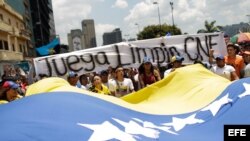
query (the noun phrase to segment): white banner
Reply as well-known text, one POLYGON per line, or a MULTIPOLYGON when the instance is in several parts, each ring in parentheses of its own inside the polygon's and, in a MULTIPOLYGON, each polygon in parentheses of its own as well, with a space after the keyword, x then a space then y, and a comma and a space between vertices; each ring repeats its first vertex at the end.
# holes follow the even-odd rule
POLYGON ((192 64, 196 60, 200 60, 204 62, 208 62, 209 49, 214 49, 215 55, 226 55, 226 47, 223 36, 223 33, 213 33, 211 34, 183 35, 165 37, 153 39, 145 40, 140 40, 132 42, 126 42, 82 50, 68 53, 36 58, 33 59, 36 72, 36 76, 37 75, 42 73, 51 76, 64 76, 70 71, 76 71, 79 75, 87 72, 100 71, 106 69, 110 66, 115 67, 119 65, 126 67, 134 67, 138 68, 141 63, 142 63, 144 56, 148 56, 152 58, 154 64, 161 66, 165 66, 166 64, 170 62, 171 57, 175 55, 179 55, 185 58, 184 64, 192 64))

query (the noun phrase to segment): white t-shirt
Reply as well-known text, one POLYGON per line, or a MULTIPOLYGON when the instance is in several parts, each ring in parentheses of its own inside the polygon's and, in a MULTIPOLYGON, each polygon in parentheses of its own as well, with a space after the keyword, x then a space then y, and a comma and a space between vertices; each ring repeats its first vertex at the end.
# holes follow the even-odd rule
POLYGON ((164 78, 166 78, 169 74, 170 72, 171 74, 172 68, 168 69, 164 72, 164 78))
POLYGON ((134 90, 134 87, 131 79, 127 78, 124 78, 124 80, 122 82, 115 79, 109 81, 109 89, 111 92, 115 92, 115 96, 117 97, 121 97, 128 94, 129 93, 133 90, 134 90))
POLYGON ((86 86, 82 85, 81 84, 81 88, 87 90, 89 89, 89 86, 87 84, 86 86))
POLYGON ((250 64, 247 64, 244 69, 244 78, 249 77, 250 77, 250 64))
POLYGON ((231 80, 231 73, 234 72, 235 72, 235 71, 234 67, 230 66, 231 65, 226 65, 222 68, 221 68, 216 65, 217 66, 213 66, 210 70, 216 74, 217 74, 229 80, 231 80))

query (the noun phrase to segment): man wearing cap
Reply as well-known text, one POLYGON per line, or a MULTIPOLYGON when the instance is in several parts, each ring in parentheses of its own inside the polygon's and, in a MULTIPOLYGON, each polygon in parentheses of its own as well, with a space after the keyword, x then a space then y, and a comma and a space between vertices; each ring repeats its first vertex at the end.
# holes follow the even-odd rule
POLYGON ((211 68, 210 70, 216 74, 221 76, 231 81, 236 80, 240 79, 239 78, 237 75, 235 70, 234 67, 230 66, 231 65, 226 65, 224 56, 220 55, 221 56, 218 56, 214 59, 216 59, 216 65, 211 68))
POLYGON ((84 89, 79 81, 79 79, 78 74, 73 71, 70 71, 69 73, 68 71, 67 80, 71 86, 74 86, 78 88, 84 89))
POLYGON ((176 55, 177 56, 173 56, 171 59, 172 68, 168 69, 164 72, 164 78, 168 76, 171 72, 175 71, 175 69, 182 67, 182 63, 184 60, 184 58, 180 56, 176 55))
POLYGON ((21 98, 21 97, 17 91, 17 90, 19 87, 20 86, 16 83, 12 81, 5 81, 1 87, 0 90, 0 104, 7 103, 17 99, 21 98))

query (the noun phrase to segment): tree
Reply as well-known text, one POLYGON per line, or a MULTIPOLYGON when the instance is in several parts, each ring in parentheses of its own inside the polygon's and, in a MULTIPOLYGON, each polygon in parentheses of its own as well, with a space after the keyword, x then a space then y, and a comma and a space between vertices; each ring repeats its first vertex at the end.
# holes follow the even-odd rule
POLYGON ((210 23, 206 20, 205 21, 205 29, 200 29, 196 32, 199 33, 208 33, 219 32, 222 28, 222 26, 215 26, 216 21, 215 20, 210 23))
POLYGON ((144 28, 143 31, 142 31, 138 34, 137 35, 137 39, 140 40, 145 39, 149 39, 158 37, 167 35, 169 33, 172 35, 178 35, 182 34, 181 30, 175 26, 164 24, 163 25, 159 26, 161 25, 150 25, 144 28))

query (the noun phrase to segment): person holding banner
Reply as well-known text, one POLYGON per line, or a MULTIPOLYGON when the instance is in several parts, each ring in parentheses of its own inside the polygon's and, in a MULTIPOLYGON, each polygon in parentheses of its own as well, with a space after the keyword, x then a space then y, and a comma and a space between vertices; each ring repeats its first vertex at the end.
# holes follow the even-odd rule
POLYGON ((147 57, 144 57, 142 66, 140 68, 139 81, 141 88, 143 88, 147 86, 148 85, 150 85, 160 80, 161 80, 160 73, 156 70, 152 64, 151 58, 146 56, 147 57))
POLYGON ((111 79, 109 82, 109 89, 111 93, 111 95, 118 97, 121 97, 128 94, 132 92, 134 92, 134 87, 131 79, 127 78, 124 78, 124 71, 122 66, 118 66, 115 70, 116 75, 115 79, 111 79))
POLYGON ((169 74, 170 73, 174 71, 175 71, 175 69, 182 67, 182 63, 184 60, 184 58, 180 56, 176 55, 177 56, 173 56, 171 59, 172 68, 168 69, 164 72, 164 78, 168 76, 169 74))
MULTIPOLYGON (((227 46, 227 51, 228 55, 224 56, 225 62, 228 65, 230 65, 234 67, 236 72, 237 76, 241 78, 241 72, 244 68, 245 66, 244 61, 242 57, 243 56, 238 55, 239 51, 240 51, 239 47, 231 43, 230 42, 227 46)), ((214 55, 213 57, 214 50, 212 49, 210 49, 209 56, 209 63, 212 64, 213 64, 213 59, 214 55)))

